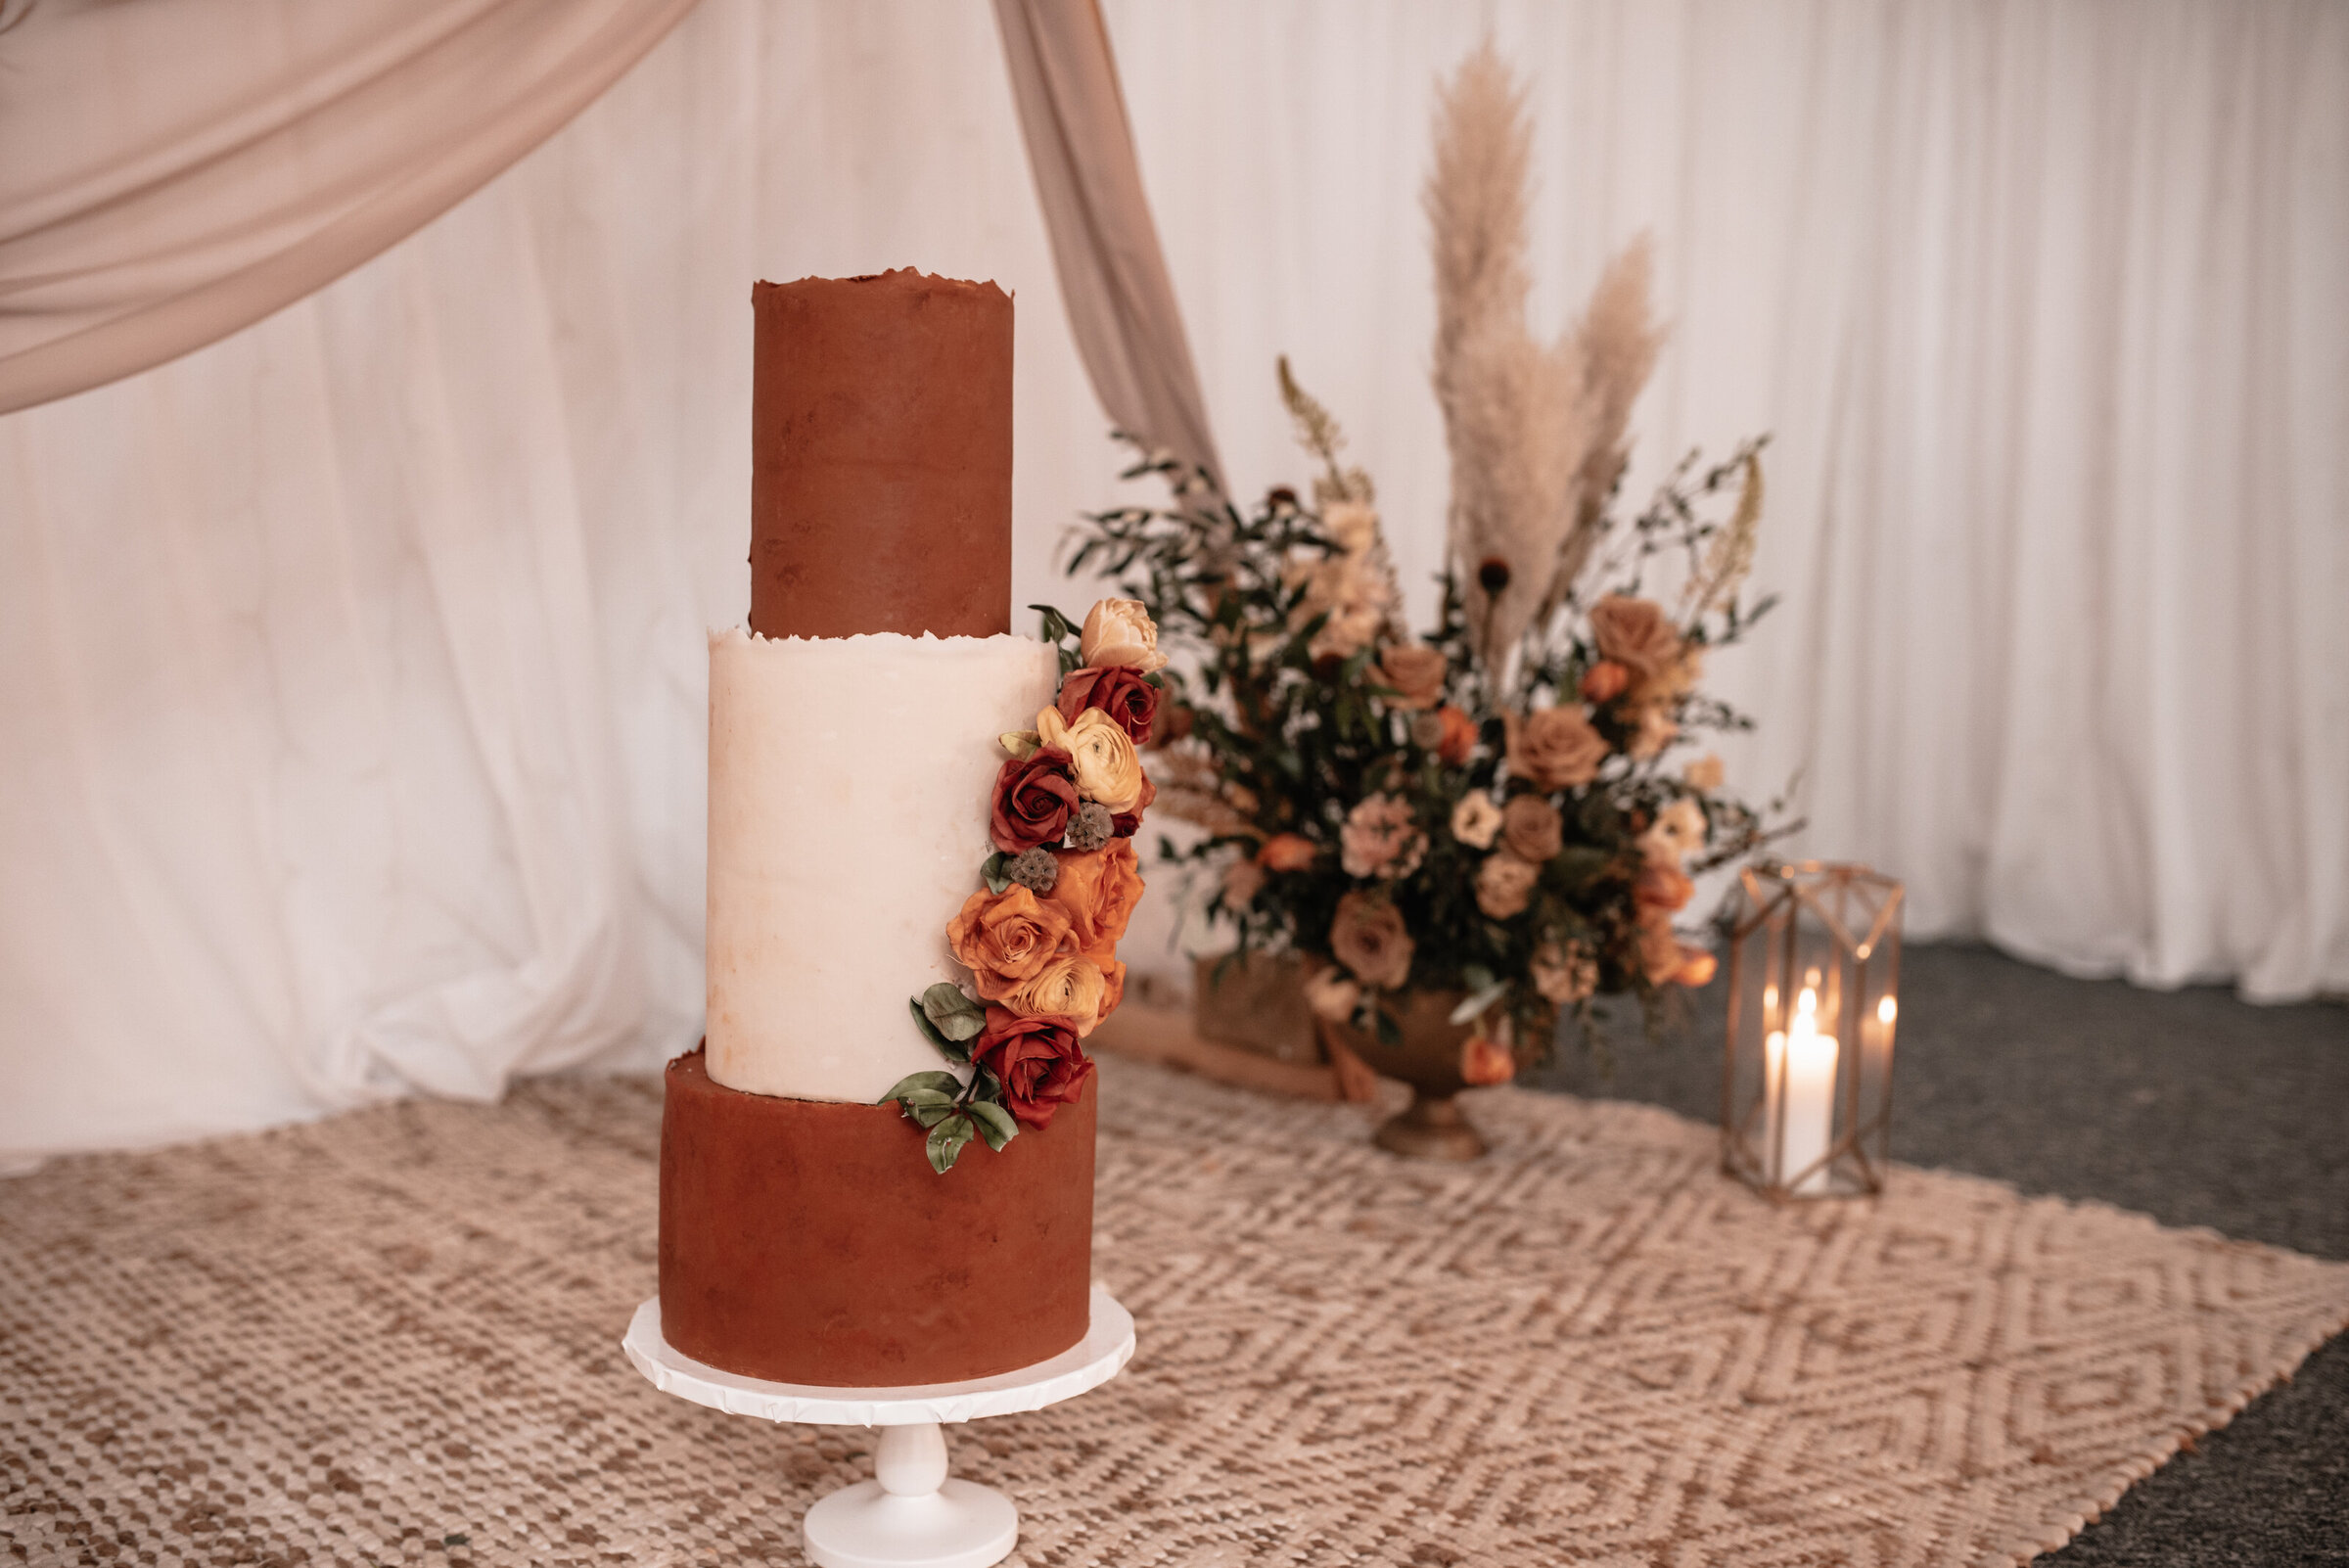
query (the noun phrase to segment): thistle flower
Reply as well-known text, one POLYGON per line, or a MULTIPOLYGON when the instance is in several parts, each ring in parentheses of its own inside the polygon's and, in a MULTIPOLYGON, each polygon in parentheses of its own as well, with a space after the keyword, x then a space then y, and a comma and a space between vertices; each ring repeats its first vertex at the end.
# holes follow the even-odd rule
POLYGON ((1060 863, 1051 852, 1040 847, 1027 850, 1012 859, 1002 872, 1008 881, 1039 894, 1050 894, 1058 882, 1060 863))
POLYGON ((1113 812, 1099 802, 1085 802, 1071 819, 1065 833, 1065 843, 1072 851, 1088 852, 1099 849, 1109 842, 1115 831, 1113 812))

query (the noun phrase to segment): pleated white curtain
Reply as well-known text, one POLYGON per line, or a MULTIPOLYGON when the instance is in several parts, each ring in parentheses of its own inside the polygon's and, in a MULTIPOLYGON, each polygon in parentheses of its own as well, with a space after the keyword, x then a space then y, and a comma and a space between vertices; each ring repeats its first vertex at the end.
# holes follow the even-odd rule
MULTIPOLYGON (((2157 982, 2233 977, 2256 996, 2349 988, 2349 11, 2277 3, 1996 6, 1190 4, 1106 6, 1146 183, 1229 479, 1241 489, 1298 476, 1269 369, 1284 348, 1373 468, 1406 576, 1422 580, 1439 556, 1445 449, 1425 376, 1432 312, 1417 200, 1431 85, 1489 26, 1536 83, 1539 308, 1557 321, 1624 238, 1653 228, 1674 338, 1640 417, 1640 484, 1682 443, 1775 432, 1762 576, 1789 608, 1717 677, 1765 720, 1731 768, 1760 795, 1802 767, 1813 851, 1861 856, 1910 879, 1915 931, 1983 931, 2036 957, 2157 982)), ((402 246, 261 325, 154 373, 0 421, 0 1145, 20 1154, 245 1127, 401 1088, 492 1093, 506 1074, 590 1060, 649 1062, 693 1038, 700 1004, 704 628, 741 616, 747 502, 749 280, 903 264, 1004 281, 1019 293, 1017 594, 1079 601, 1049 559, 1065 519, 1112 497, 1117 457, 1069 338, 988 6, 710 1, 542 150, 402 246)))

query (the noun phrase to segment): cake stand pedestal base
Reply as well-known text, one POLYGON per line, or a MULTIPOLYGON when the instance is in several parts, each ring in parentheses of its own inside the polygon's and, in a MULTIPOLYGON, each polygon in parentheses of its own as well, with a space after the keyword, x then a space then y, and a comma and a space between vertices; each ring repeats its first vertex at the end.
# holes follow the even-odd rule
POLYGON ((984 1485, 949 1477, 944 1424, 1036 1409, 1087 1391, 1114 1376, 1134 1354, 1132 1317, 1098 1284, 1091 1290, 1089 1331, 1072 1350, 1031 1367, 962 1383, 859 1389, 782 1384, 727 1373, 685 1358, 662 1338, 658 1298, 640 1305, 622 1345, 630 1361, 661 1391, 711 1407, 771 1420, 879 1428, 875 1478, 829 1494, 809 1508, 801 1526, 806 1552, 819 1568, 989 1568, 1008 1555, 1018 1541, 1018 1512, 1008 1498, 984 1485))

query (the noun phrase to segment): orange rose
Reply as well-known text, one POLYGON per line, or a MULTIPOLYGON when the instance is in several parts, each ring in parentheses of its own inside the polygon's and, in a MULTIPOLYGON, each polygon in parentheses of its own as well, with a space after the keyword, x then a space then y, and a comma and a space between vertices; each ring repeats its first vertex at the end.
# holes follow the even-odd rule
POLYGON ((1683 642, 1661 606, 1650 600, 1608 594, 1591 609, 1589 618, 1594 639, 1603 658, 1625 667, 1635 682, 1647 682, 1671 673, 1681 661, 1683 642))
POLYGON ((1672 928, 1670 911, 1658 905, 1640 909, 1637 924, 1636 948, 1640 967, 1650 985, 1659 986, 1670 983, 1679 973, 1686 961, 1685 954, 1672 928))
POLYGON ((1476 745, 1478 734, 1477 726, 1465 712, 1456 707, 1448 705, 1438 709, 1438 716, 1443 723, 1442 736, 1437 749, 1440 759, 1448 764, 1456 766, 1465 762, 1476 745))
POLYGON ((1124 962, 1115 958, 1113 950, 1106 947, 1084 955, 1100 971, 1104 982, 1104 992, 1098 1017, 1105 1020, 1122 1003, 1128 977, 1128 969, 1124 962))
POLYGON ((1525 778, 1543 793, 1585 785, 1594 778, 1610 748, 1578 706, 1556 706, 1535 712, 1521 719, 1514 713, 1505 716, 1507 757, 1512 774, 1525 778))
POLYGON ((1509 1082, 1516 1074, 1516 1065, 1513 1054, 1507 1046, 1479 1035, 1471 1037, 1463 1042, 1458 1066, 1461 1079, 1470 1085, 1491 1085, 1509 1082))
POLYGON ((1581 694, 1586 701, 1595 704, 1606 704, 1621 695, 1630 685, 1631 675, 1625 666, 1610 660, 1603 660, 1591 666, 1581 681, 1581 694))
POLYGON ((1144 888, 1130 839, 1119 838, 1100 850, 1085 852, 1055 851, 1060 875, 1046 900, 1065 913, 1074 949, 1083 952, 1111 947, 1121 939, 1144 888))
POLYGON ((1718 969, 1718 959, 1714 953, 1701 949, 1683 948, 1683 964, 1674 978, 1677 984, 1692 988, 1703 988, 1714 979, 1718 969))
POLYGON ((1694 892, 1692 880, 1677 866, 1650 859, 1643 863, 1634 890, 1635 901, 1643 908, 1676 911, 1688 902, 1694 892))
POLYGON ((998 1002, 1021 984, 1033 978, 1049 960, 1074 949, 1070 943, 1071 921, 1066 911, 1052 901, 1040 901, 1029 888, 1014 884, 999 896, 983 891, 972 894, 947 928, 947 942, 957 960, 973 970, 980 996, 998 1002))
POLYGON ((1267 841, 1258 853, 1257 861, 1268 871, 1281 872, 1302 870, 1310 867, 1317 856, 1317 849, 1311 841, 1292 833, 1282 833, 1267 841))
POLYGON ((1382 684, 1395 688, 1397 695, 1386 700, 1390 707, 1410 712, 1435 708, 1443 693, 1450 661, 1441 650, 1415 644, 1394 644, 1382 650, 1377 664, 1382 684))

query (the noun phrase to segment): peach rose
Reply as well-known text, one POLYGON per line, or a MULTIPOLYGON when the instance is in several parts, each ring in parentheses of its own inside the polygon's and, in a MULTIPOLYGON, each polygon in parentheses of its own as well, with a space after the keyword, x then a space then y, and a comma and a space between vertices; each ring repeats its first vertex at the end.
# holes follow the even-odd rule
POLYGON ((1169 659, 1157 647, 1158 629, 1140 601, 1107 597, 1096 602, 1086 616, 1081 633, 1081 666, 1096 669, 1130 668, 1145 675, 1165 667, 1169 659))
POLYGON ((1726 776, 1725 764, 1719 755, 1710 754, 1687 763, 1683 769, 1682 778, 1689 788, 1704 794, 1714 793, 1723 787, 1726 776))
POLYGON ((1392 795, 1374 795, 1361 800, 1350 812, 1341 830, 1341 866, 1351 877, 1399 879, 1409 876, 1421 864, 1427 845, 1426 835, 1417 827, 1409 804, 1392 795))
POLYGON ((1476 1034, 1463 1041, 1458 1069, 1463 1082, 1473 1086, 1491 1085, 1509 1082, 1516 1074, 1514 1055, 1506 1045, 1476 1034))
POLYGON ((1454 807, 1450 824, 1451 835, 1457 842, 1479 850, 1489 850, 1504 824, 1504 814, 1488 794, 1480 790, 1465 794, 1454 807))
POLYGON ((1456 707, 1447 705, 1437 711, 1443 726, 1442 737, 1437 748, 1439 759, 1448 764, 1456 766, 1466 762, 1473 751, 1478 739, 1478 727, 1465 712, 1456 707))
POLYGON ((1484 913, 1495 920, 1504 920, 1522 913, 1528 906, 1539 876, 1539 867, 1512 854, 1504 849, 1487 857, 1480 866, 1475 882, 1476 900, 1484 913))
POLYGON ((1540 994, 1555 1005, 1569 1005, 1586 999, 1595 992, 1598 979, 1598 968, 1595 958, 1578 947, 1565 947, 1553 943, 1544 945, 1536 951, 1529 965, 1530 977, 1540 994))
POLYGON ((1621 664, 1608 660, 1600 660, 1586 672, 1580 686, 1581 695, 1587 702, 1603 705, 1621 695, 1631 684, 1631 672, 1621 664))
POLYGON ((1112 947, 1122 937, 1144 890, 1130 839, 1119 838, 1099 850, 1088 852, 1055 852, 1060 874, 1046 901, 1060 907, 1069 921, 1071 945, 1081 953, 1112 947))
POLYGON ((1056 708, 1045 708, 1037 714, 1037 732, 1044 749, 1065 752, 1080 797, 1101 803, 1114 813, 1132 811, 1143 793, 1143 772, 1133 741, 1123 725, 1108 713, 1096 708, 1082 711, 1073 721, 1064 718, 1056 708))
POLYGON ((1683 948, 1683 964, 1674 977, 1676 983, 1689 988, 1700 988, 1711 983, 1718 970, 1718 960, 1715 954, 1703 949, 1683 948))
POLYGON ((1557 706, 1537 711, 1521 719, 1515 715, 1506 715, 1506 752, 1511 772, 1545 793, 1590 783, 1608 753, 1608 746, 1579 707, 1557 706))
POLYGON ((1562 848, 1562 817, 1548 801, 1538 795, 1519 795, 1508 802, 1502 812, 1501 840, 1506 849, 1521 859, 1538 865, 1557 855, 1562 848))
POLYGON ((1299 871, 1309 868, 1317 857, 1318 850, 1310 840, 1293 833, 1283 833, 1267 840, 1258 853, 1256 861, 1269 872, 1299 871))
POLYGON ((1020 984, 1030 980, 1051 959, 1069 949, 1070 919, 1056 903, 1040 901, 1030 888, 1014 884, 998 895, 982 891, 972 894, 947 928, 947 940, 956 959, 973 971, 980 997, 997 1002, 1020 984))
POLYGON ((1683 642, 1661 606, 1650 600, 1609 594, 1592 607, 1589 617, 1593 637, 1603 658, 1625 667, 1635 682, 1644 683, 1669 674, 1681 661, 1683 642))
POLYGON ((1397 908, 1385 899, 1358 889, 1340 899, 1329 937, 1333 955, 1366 986, 1393 991, 1405 985, 1415 946, 1397 908))
POLYGON ((1377 663, 1382 683, 1395 688, 1397 695, 1386 700, 1391 707, 1411 712, 1434 708, 1443 696, 1449 665, 1446 655, 1438 649, 1414 644, 1393 644, 1382 650, 1377 663))
POLYGON ((1107 986, 1103 970, 1087 958, 1072 955, 1052 959, 1030 978, 1016 986, 1000 998, 1002 1006, 1016 1017, 1050 1021, 1071 1029, 1081 1037, 1089 1034, 1106 1011, 1107 986))

